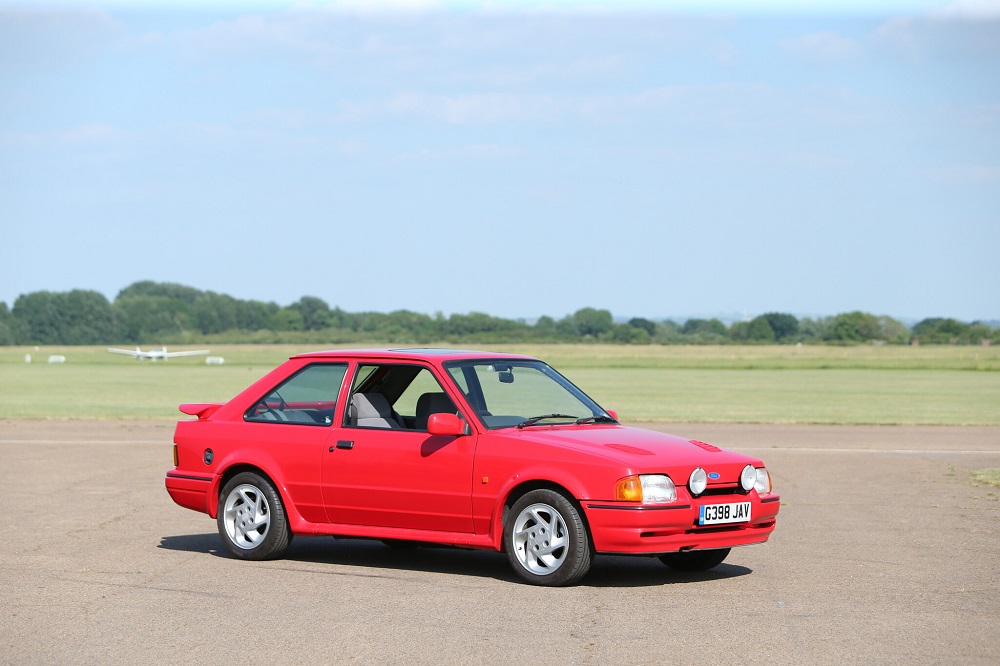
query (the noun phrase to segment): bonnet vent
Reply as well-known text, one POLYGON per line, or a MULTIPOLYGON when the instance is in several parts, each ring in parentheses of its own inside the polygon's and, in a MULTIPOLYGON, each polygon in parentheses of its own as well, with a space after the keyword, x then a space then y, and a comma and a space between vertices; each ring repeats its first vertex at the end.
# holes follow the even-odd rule
POLYGON ((718 447, 708 443, 697 440, 690 440, 689 439, 690 443, 703 449, 710 452, 719 452, 723 450, 718 447))
POLYGON ((654 455, 651 451, 626 444, 613 443, 611 444, 604 444, 609 448, 615 449, 627 453, 637 455, 654 455))

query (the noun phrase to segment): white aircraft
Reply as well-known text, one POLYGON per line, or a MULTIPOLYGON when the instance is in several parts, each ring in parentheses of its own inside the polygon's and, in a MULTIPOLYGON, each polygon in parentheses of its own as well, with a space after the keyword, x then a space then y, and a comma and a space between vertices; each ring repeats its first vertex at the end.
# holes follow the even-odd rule
POLYGON ((107 348, 108 352, 120 354, 129 355, 139 360, 143 360, 148 359, 154 361, 161 359, 166 360, 173 357, 201 355, 209 354, 209 350, 180 351, 172 352, 168 352, 165 345, 160 349, 155 349, 147 351, 142 351, 138 346, 134 350, 130 350, 114 348, 107 348))

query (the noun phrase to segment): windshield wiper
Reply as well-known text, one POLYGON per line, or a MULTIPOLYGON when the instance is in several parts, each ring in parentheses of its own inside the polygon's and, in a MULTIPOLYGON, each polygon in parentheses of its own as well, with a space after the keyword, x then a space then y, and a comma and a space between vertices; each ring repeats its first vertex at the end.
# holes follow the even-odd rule
POLYGON ((521 429, 522 428, 534 425, 543 420, 558 418, 569 419, 577 419, 576 415, 570 415, 558 413, 553 413, 551 414, 542 415, 530 418, 518 424, 517 428, 521 429))
POLYGON ((601 414, 603 415, 597 415, 579 418, 574 422, 578 425, 589 423, 617 423, 617 421, 610 416, 601 414))

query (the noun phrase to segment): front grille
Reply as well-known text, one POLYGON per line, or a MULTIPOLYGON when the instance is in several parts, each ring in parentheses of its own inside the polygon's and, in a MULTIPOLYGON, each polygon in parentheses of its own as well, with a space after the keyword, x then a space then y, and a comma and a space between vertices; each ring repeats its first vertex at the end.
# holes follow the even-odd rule
POLYGON ((722 533, 727 532, 736 532, 747 529, 748 525, 747 523, 741 523, 741 524, 713 526, 696 526, 692 529, 688 529, 685 533, 690 534, 722 533))
POLYGON ((699 497, 714 496, 744 496, 748 495, 748 491, 743 491, 743 489, 737 485, 730 485, 728 486, 716 486, 707 488, 699 497))

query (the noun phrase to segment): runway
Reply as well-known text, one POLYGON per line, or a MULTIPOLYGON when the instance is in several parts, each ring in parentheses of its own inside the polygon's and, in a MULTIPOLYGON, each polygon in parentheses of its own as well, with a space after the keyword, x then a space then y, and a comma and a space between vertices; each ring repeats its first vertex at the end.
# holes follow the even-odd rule
POLYGON ((503 554, 443 548, 392 549, 379 542, 296 537, 285 560, 254 563, 225 557, 212 519, 172 504, 162 480, 171 463, 172 422, 82 421, 0 421, 0 492, 5 540, 0 566, 3 606, 0 628, 3 661, 10 664, 175 663, 568 663, 738 663, 742 664, 925 663, 995 664, 1000 661, 1000 488, 974 484, 968 470, 1000 466, 1000 427, 855 427, 779 425, 646 424, 651 427, 751 453, 765 460, 782 500, 777 528, 768 544, 735 549, 723 565, 705 574, 679 574, 648 558, 598 557, 589 575, 576 587, 547 590, 518 583, 503 554))

